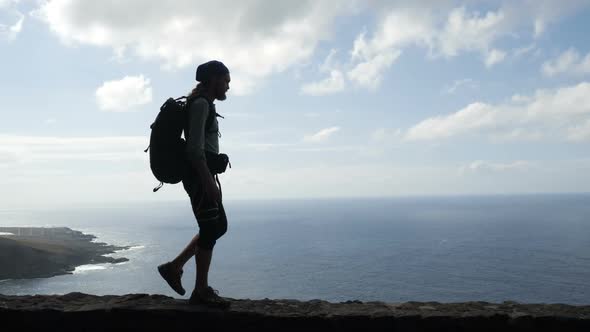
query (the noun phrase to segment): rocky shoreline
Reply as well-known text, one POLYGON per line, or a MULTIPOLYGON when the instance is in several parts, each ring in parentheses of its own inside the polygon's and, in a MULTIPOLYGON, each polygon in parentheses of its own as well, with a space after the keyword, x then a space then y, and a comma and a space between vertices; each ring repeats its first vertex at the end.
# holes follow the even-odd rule
POLYGON ((65 274, 71 274, 77 266, 89 264, 112 263, 128 262, 128 258, 116 258, 104 256, 120 250, 129 249, 129 247, 109 245, 101 242, 94 242, 96 236, 84 233, 65 227, 51 228, 29 227, 0 227, 0 267, 0 280, 11 279, 45 278, 65 274))

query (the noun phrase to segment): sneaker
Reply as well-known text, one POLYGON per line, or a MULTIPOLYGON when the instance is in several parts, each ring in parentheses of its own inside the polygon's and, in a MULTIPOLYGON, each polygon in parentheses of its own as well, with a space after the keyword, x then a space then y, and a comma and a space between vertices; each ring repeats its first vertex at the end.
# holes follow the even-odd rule
POLYGON ((158 271, 162 277, 174 291, 181 295, 185 295, 185 291, 181 283, 181 279, 183 272, 182 268, 179 273, 176 272, 171 262, 168 262, 159 266, 158 267, 158 271))
POLYGON ((189 300, 189 304, 193 305, 198 304, 203 304, 208 306, 221 308, 224 309, 230 306, 231 302, 218 295, 218 291, 209 286, 202 294, 195 288, 189 300))

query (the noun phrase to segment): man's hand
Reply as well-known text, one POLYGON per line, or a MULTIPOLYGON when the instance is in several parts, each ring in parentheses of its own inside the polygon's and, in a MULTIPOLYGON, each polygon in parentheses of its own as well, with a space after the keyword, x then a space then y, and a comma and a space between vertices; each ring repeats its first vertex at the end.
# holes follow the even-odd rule
POLYGON ((221 199, 218 187, 217 186, 214 181, 212 175, 209 179, 209 181, 205 180, 206 183, 203 184, 203 192, 204 190, 203 202, 204 206, 218 206, 221 199))
POLYGON ((221 200, 221 197, 217 186, 214 179, 209 170, 204 159, 203 160, 199 160, 193 163, 193 168, 196 172, 199 178, 201 186, 201 190, 203 191, 203 197, 201 205, 204 206, 217 206, 221 200))

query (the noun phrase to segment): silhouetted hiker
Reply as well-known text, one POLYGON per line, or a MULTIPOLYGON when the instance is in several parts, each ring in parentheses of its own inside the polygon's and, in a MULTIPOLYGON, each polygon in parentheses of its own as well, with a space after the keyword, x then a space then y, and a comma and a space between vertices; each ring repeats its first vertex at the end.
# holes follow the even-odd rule
POLYGON ((177 293, 184 295, 185 291, 181 285, 182 267, 195 255, 197 273, 195 287, 188 303, 195 304, 199 303, 226 308, 230 303, 218 295, 218 291, 208 285, 208 275, 214 244, 227 230, 227 219, 222 203, 221 190, 216 174, 225 170, 228 160, 218 157, 226 155, 219 154, 219 130, 216 111, 213 103, 216 99, 222 101, 226 99, 226 93, 229 89, 230 77, 228 68, 221 62, 213 60, 198 66, 195 79, 199 82, 187 98, 187 125, 185 129, 187 166, 185 175, 182 181, 185 189, 190 198, 191 206, 199 227, 199 232, 175 259, 158 267, 160 274, 177 293), (223 169, 217 172, 218 167, 223 169))

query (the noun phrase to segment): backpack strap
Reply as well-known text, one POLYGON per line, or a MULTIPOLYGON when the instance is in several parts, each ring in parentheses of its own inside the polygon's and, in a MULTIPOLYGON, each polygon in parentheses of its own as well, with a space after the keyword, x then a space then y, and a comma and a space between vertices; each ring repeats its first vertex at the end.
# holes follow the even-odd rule
MULTIPOLYGON (((216 110, 215 109, 214 113, 210 112, 208 114, 205 125, 205 131, 208 132, 212 125, 215 118, 218 117, 224 118, 223 116, 216 112, 216 110)), ((213 102, 211 101, 207 98, 201 95, 198 95, 194 97, 189 99, 187 96, 187 98, 185 106, 187 108, 196 100, 200 98, 202 98, 206 100, 209 106, 209 111, 213 110, 214 109, 213 102)), ((219 129, 217 133, 220 138, 221 136, 219 129)))

